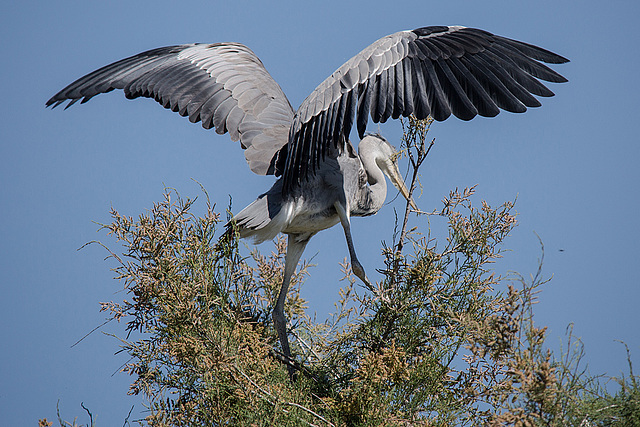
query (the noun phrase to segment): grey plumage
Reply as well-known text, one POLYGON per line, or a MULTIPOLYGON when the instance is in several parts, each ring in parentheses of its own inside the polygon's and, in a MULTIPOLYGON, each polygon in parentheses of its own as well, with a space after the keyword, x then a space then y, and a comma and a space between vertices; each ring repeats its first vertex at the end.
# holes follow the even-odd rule
POLYGON ((566 58, 536 46, 494 35, 482 30, 456 26, 438 26, 400 32, 381 38, 350 59, 319 85, 294 112, 284 93, 250 49, 238 43, 190 44, 153 49, 103 67, 75 81, 48 100, 46 105, 55 107, 69 100, 66 108, 80 100, 83 104, 98 94, 122 88, 127 98, 148 97, 195 123, 200 121, 205 129, 214 128, 218 134, 228 133, 233 141, 239 140, 251 170, 258 174, 282 176, 272 188, 235 216, 233 220, 241 235, 259 242, 272 238, 281 231, 289 236, 283 285, 273 315, 284 354, 290 356, 283 309, 289 282, 307 242, 316 233, 340 222, 344 230, 354 272, 364 281, 369 282, 356 256, 350 232, 350 216, 369 216, 380 209, 386 196, 385 174, 417 210, 397 170, 395 149, 380 136, 370 135, 360 141, 357 154, 347 138, 354 124, 361 139, 370 116, 374 123, 411 115, 421 119, 430 116, 443 121, 452 115, 467 121, 478 115, 492 117, 501 111, 524 112, 527 108, 541 106, 537 98, 554 95, 540 80, 565 83, 565 78, 541 62, 556 64, 567 62, 566 58))
POLYGON ((541 48, 495 35, 482 30, 463 27, 448 27, 442 26, 399 32, 380 39, 349 60, 323 82, 306 98, 297 111, 291 129, 284 168, 284 192, 297 185, 316 169, 313 163, 304 160, 303 152, 327 151, 330 146, 339 146, 341 139, 347 139, 355 119, 359 136, 363 136, 369 116, 376 122, 385 122, 388 118, 413 115, 422 119, 430 115, 439 122, 452 115, 467 121, 478 115, 489 117, 497 115, 501 109, 513 112, 523 112, 540 104, 531 94, 546 97, 554 94, 536 79, 554 82, 566 82, 565 78, 539 62, 564 63, 568 59, 541 48), (332 125, 323 138, 313 138, 308 130, 325 120, 330 116, 332 125))
POLYGON ((147 97, 155 99, 165 107, 184 116, 194 123, 201 121, 205 129, 214 128, 219 135, 228 132, 233 141, 240 141, 251 169, 258 174, 274 174, 270 159, 286 142, 294 111, 279 86, 271 77, 255 54, 245 46, 237 43, 220 43, 216 44, 194 44, 173 46, 150 50, 106 66, 77 80, 52 97, 45 105, 55 107, 69 99, 68 107, 80 99, 85 103, 98 94, 122 88, 127 98, 147 97), (265 161, 265 151, 270 158, 265 161))

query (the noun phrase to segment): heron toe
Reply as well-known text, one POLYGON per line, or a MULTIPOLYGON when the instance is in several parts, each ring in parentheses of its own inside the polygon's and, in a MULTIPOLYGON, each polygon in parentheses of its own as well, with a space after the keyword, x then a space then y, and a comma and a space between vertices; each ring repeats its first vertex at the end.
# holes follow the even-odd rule
POLYGON ((366 285, 370 285, 370 281, 366 275, 365 271, 361 264, 356 260, 352 261, 352 270, 355 275, 363 281, 366 285))

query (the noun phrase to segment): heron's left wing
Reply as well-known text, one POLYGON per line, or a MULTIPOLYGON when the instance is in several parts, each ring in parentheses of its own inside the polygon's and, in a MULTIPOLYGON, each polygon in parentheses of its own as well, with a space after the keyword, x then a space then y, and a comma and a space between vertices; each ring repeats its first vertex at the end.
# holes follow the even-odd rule
POLYGON ((238 43, 218 43, 214 44, 191 44, 172 46, 150 50, 110 64, 80 78, 63 89, 47 101, 46 105, 55 107, 68 100, 67 108, 79 100, 83 103, 100 93, 106 93, 116 89, 123 89, 127 98, 147 97, 155 99, 165 107, 184 116, 194 123, 201 121, 205 130, 214 127, 218 134, 229 133, 233 141, 240 141, 251 170, 262 175, 275 173, 275 156, 280 148, 286 144, 294 113, 288 100, 278 84, 272 78, 256 55, 247 47, 238 43))
POLYGON ((563 63, 569 60, 544 49, 525 43, 494 35, 482 30, 456 26, 439 26, 399 32, 380 39, 349 60, 316 88, 305 100, 296 112, 289 136, 289 143, 282 149, 277 163, 284 176, 283 192, 288 192, 316 170, 322 157, 346 140, 355 120, 361 139, 365 131, 369 116, 376 122, 384 122, 389 118, 407 117, 412 114, 419 118, 425 118, 429 115, 440 121, 452 115, 467 121, 478 115, 492 117, 502 109, 513 112, 523 112, 529 107, 536 107, 541 104, 533 95, 548 97, 554 94, 538 80, 565 82, 565 78, 541 63, 563 63))

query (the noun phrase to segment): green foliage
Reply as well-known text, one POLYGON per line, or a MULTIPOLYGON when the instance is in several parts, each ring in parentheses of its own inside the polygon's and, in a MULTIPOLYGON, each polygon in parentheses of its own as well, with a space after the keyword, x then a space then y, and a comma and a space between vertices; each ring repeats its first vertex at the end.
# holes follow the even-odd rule
MULTIPOLYGON (((572 387, 564 389, 563 401, 566 411, 567 425, 579 425, 583 427, 625 426, 623 427, 640 426, 640 389, 639 378, 633 374, 633 367, 629 350, 625 343, 629 372, 628 376, 623 373, 618 377, 612 377, 608 379, 611 385, 602 383, 596 378, 590 377, 582 373, 578 375, 573 371, 569 376, 572 387), (610 388, 617 391, 611 393, 610 388), (579 392, 571 393, 572 389, 579 392)), ((573 361, 562 364, 560 368, 575 367, 583 355, 582 348, 579 344, 573 354, 573 361)))
MULTIPOLYGON (((475 187, 450 192, 439 211, 416 213, 414 228, 408 229, 411 212, 407 211, 391 246, 383 247, 383 279, 367 288, 356 281, 346 260, 343 265, 345 277, 335 312, 322 322, 309 317, 299 291, 309 267, 303 264, 293 279, 285 307, 298 374, 295 381, 290 381, 270 316, 282 280, 285 240, 277 240, 274 251, 266 257, 255 250, 247 258, 235 238, 217 239, 224 223, 207 198, 205 215, 193 214, 194 201, 167 189, 163 200, 135 220, 112 210, 113 222, 103 227, 124 246, 124 253, 109 252, 118 264, 114 269, 127 294, 125 300, 102 303, 102 310, 126 327, 120 346, 131 359, 122 370, 133 376, 130 393, 145 395, 150 414, 139 423, 152 426, 296 426, 300 425, 357 426, 453 425, 582 426, 638 425, 640 417, 640 390, 629 359, 630 376, 618 378, 619 391, 610 395, 598 379, 591 377, 581 368, 582 347, 570 334, 566 350, 559 358, 545 346, 546 330, 533 323, 533 306, 544 280, 540 270, 531 280, 497 275, 491 266, 501 255, 504 240, 516 224, 512 201, 493 208, 483 201, 474 205, 475 187), (430 235, 427 219, 431 214, 446 219, 449 234, 439 242, 430 235)), ((430 122, 410 119, 406 124, 403 148, 412 165, 411 193, 417 188, 418 171, 433 144, 425 143, 430 122)))
MULTIPOLYGON (((208 202, 204 217, 197 217, 190 212, 194 200, 186 200, 166 192, 164 200, 136 220, 112 212, 114 222, 105 227, 129 248, 122 257, 112 253, 120 265, 114 270, 132 298, 119 302, 104 303, 101 307, 117 320, 127 318, 126 331, 137 339, 123 339, 122 348, 132 359, 123 369, 136 378, 130 389, 131 394, 143 393, 149 400, 151 414, 145 421, 150 425, 217 425, 221 423, 232 423, 236 425, 263 425, 266 421, 280 425, 295 425, 299 419, 310 418, 301 406, 310 404, 304 389, 290 383, 278 360, 270 356, 275 341, 269 314, 271 300, 277 292, 277 278, 282 275, 283 242, 277 243, 278 252, 266 257, 253 253, 258 267, 252 267, 240 255, 236 240, 223 239, 218 245, 213 238, 221 219, 208 202)), ((289 316, 303 311, 301 300, 296 297, 298 287, 294 286, 288 309, 289 316)), ((295 277, 294 284, 298 284, 305 269, 295 277)))

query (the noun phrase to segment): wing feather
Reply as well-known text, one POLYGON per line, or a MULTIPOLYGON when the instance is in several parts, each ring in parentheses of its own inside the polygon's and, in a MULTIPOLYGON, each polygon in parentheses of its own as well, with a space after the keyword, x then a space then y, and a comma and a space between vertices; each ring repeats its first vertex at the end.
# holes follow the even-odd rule
POLYGON ((399 32, 380 39, 349 60, 315 89, 305 100, 295 114, 289 135, 289 143, 278 159, 278 167, 284 174, 283 192, 288 193, 315 171, 319 154, 326 155, 336 148, 343 149, 354 122, 360 137, 364 135, 369 116, 375 122, 384 122, 390 118, 406 117, 412 114, 420 119, 431 115, 437 120, 444 120, 452 114, 463 120, 469 120, 478 115, 491 117, 497 115, 501 109, 514 112, 521 112, 541 104, 534 96, 552 96, 553 94, 540 80, 551 82, 566 82, 565 78, 541 62, 556 64, 568 62, 566 58, 533 45, 494 35, 482 30, 456 26, 439 26, 399 32), (305 153, 312 153, 311 157, 305 157, 305 153))
POLYGON ((78 101, 86 102, 98 94, 122 88, 127 98, 148 97, 194 122, 201 121, 204 128, 214 128, 219 133, 229 132, 232 141, 239 140, 251 169, 258 174, 284 174, 283 193, 290 192, 316 170, 328 154, 343 150, 354 123, 361 138, 364 134, 370 116, 374 123, 411 115, 421 118, 431 115, 437 120, 444 120, 452 114, 465 121, 477 116, 496 116, 501 109, 518 113, 541 104, 535 96, 546 97, 554 95, 541 81, 560 83, 568 80, 542 63, 561 64, 569 60, 540 47, 495 35, 482 30, 456 26, 436 26, 395 33, 376 41, 341 66, 306 98, 295 113, 285 95, 252 51, 242 44, 232 43, 178 45, 150 50, 103 67, 73 82, 50 99, 45 105, 55 107, 67 101, 66 109, 78 101))
POLYGON ((232 140, 240 141, 251 169, 258 174, 275 174, 275 158, 279 150, 287 143, 294 112, 282 90, 269 74, 254 53, 245 46, 235 43, 178 45, 150 50, 103 67, 75 81, 52 97, 45 105, 55 107, 68 100, 67 108, 79 100, 86 102, 97 94, 109 92, 115 89, 123 89, 127 98, 147 97, 154 99, 166 108, 188 117, 191 122, 201 121, 205 130, 214 127, 217 133, 229 132, 232 140))
MULTIPOLYGON (((395 119, 399 118, 406 110, 405 101, 405 91, 404 70, 403 61, 399 61, 395 69, 395 92, 394 90, 395 95, 392 100, 394 104, 393 109, 392 118, 395 119)), ((363 114, 364 118, 358 120, 364 122, 364 126, 366 129, 367 115, 363 114)), ((358 129, 360 134, 364 134, 364 129, 358 129)))

